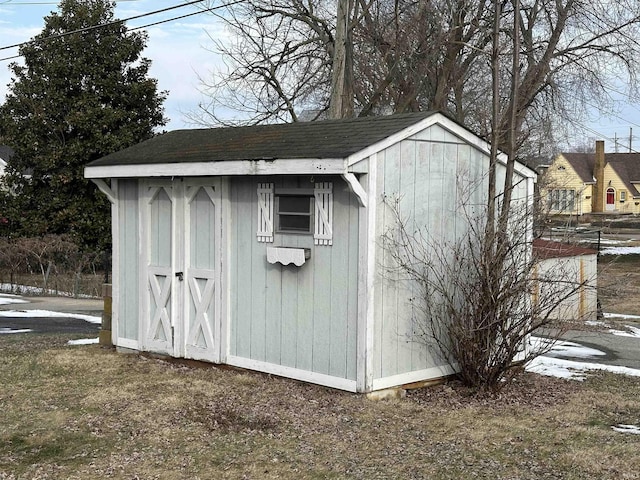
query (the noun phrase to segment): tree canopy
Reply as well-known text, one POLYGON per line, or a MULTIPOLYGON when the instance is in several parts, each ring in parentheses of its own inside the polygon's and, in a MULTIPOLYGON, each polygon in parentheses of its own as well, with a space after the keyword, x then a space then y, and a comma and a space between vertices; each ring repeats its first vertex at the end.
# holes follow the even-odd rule
POLYGON ((145 33, 128 31, 125 25, 114 18, 115 2, 104 0, 62 0, 57 11, 46 17, 43 31, 19 49, 24 64, 14 63, 10 65, 13 76, 5 103, 0 106, 0 142, 10 146, 16 151, 6 169, 3 217, 10 219, 12 232, 18 235, 69 234, 86 247, 103 249, 110 241, 109 203, 92 183, 83 178, 83 169, 88 162, 153 137, 155 128, 165 124, 163 105, 167 93, 158 91, 156 80, 148 77, 150 61, 140 56, 148 40, 145 33))
POLYGON ((215 50, 222 54, 229 66, 203 79, 203 92, 210 94, 210 102, 192 117, 202 123, 253 123, 301 120, 301 111, 328 112, 333 72, 344 67, 335 61, 348 58, 354 71, 349 79, 354 110, 359 116, 422 110, 441 110, 488 139, 491 126, 494 12, 500 10, 498 65, 503 85, 497 96, 506 114, 494 130, 501 130, 500 147, 504 148, 509 141, 511 74, 518 74, 518 95, 514 111, 523 135, 517 141, 530 140, 526 156, 549 155, 552 136, 583 115, 590 105, 607 105, 611 90, 620 80, 628 85, 625 93, 638 96, 634 83, 639 69, 640 7, 638 0, 622 0, 615 2, 589 2, 581 0, 521 0, 516 14, 513 1, 449 0, 418 2, 410 0, 250 0, 241 3, 229 2, 228 13, 222 16, 234 40, 213 40, 215 50), (514 26, 518 25, 519 65, 515 73, 512 65, 514 26), (339 35, 342 18, 336 4, 347 10, 347 34, 339 35), (230 120, 225 116, 229 109, 240 113, 239 118, 230 120), (346 47, 347 53, 336 56, 336 52, 346 47))

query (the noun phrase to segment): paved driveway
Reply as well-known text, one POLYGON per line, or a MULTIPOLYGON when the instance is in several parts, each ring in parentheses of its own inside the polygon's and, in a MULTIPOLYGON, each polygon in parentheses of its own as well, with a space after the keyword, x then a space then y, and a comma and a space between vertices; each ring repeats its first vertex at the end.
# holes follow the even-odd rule
POLYGON ((79 333, 96 336, 101 325, 78 318, 74 318, 74 315, 88 315, 97 319, 101 318, 103 309, 103 301, 99 299, 77 299, 62 297, 20 297, 0 295, 5 302, 17 299, 28 303, 9 303, 0 305, 0 311, 7 311, 4 315, 0 316, 0 334, 7 334, 13 331, 29 330, 38 333, 79 333), (69 314, 68 318, 63 314, 69 314), (50 315, 45 314, 52 311, 50 315))

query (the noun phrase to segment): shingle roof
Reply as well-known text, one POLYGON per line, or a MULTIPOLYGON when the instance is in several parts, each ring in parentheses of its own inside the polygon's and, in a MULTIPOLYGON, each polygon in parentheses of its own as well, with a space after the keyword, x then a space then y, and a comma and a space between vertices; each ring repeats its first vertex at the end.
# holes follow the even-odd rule
MULTIPOLYGON (((640 193, 635 186, 630 182, 640 182, 640 154, 636 153, 605 153, 605 165, 610 165, 625 184, 633 196, 640 196, 640 193)), ((584 183, 594 182, 593 175, 595 160, 595 153, 562 153, 562 155, 569 163, 579 176, 584 183)))
POLYGON ((621 153, 614 153, 612 154, 607 154, 605 157, 606 162, 611 166, 625 184, 630 192, 632 196, 636 197, 640 195, 636 187, 630 182, 640 182, 640 154, 632 153, 623 154, 621 153))
POLYGON ((583 182, 588 183, 594 181, 593 175, 595 163, 595 153, 562 153, 561 155, 565 158, 575 171, 583 182))
POLYGON ((178 130, 162 134, 144 142, 94 161, 88 167, 117 165, 207 162, 242 160, 344 158, 392 135, 434 114, 436 112, 420 112, 376 117, 369 117, 349 119, 225 128, 178 130))
POLYGON ((557 258, 578 256, 585 255, 593 255, 597 254, 597 250, 585 247, 537 238, 533 240, 533 251, 536 258, 543 259, 557 258))

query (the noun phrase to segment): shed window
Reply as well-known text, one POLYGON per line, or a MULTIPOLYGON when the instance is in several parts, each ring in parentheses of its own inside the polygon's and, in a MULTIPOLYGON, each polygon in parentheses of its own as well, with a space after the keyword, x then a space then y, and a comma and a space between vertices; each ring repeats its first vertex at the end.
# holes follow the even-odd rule
POLYGON ((278 232, 289 233, 312 233, 313 221, 313 195, 302 195, 290 194, 282 195, 276 193, 277 228, 278 232))
POLYGON ((314 188, 274 188, 273 183, 264 183, 258 184, 258 223, 257 236, 259 242, 274 242, 273 233, 308 234, 314 234, 314 245, 333 245, 333 184, 329 182, 315 183, 314 188))

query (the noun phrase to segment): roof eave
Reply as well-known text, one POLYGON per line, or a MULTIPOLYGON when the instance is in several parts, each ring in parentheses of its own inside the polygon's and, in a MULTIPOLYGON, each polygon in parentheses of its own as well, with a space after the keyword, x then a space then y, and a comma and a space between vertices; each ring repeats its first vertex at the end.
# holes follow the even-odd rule
POLYGON ((347 172, 346 160, 342 158, 331 158, 329 159, 285 159, 263 160, 240 160, 209 162, 188 162, 156 164, 137 164, 94 166, 85 167, 84 176, 89 179, 110 178, 174 177, 223 176, 256 175, 321 175, 343 174, 347 172))

